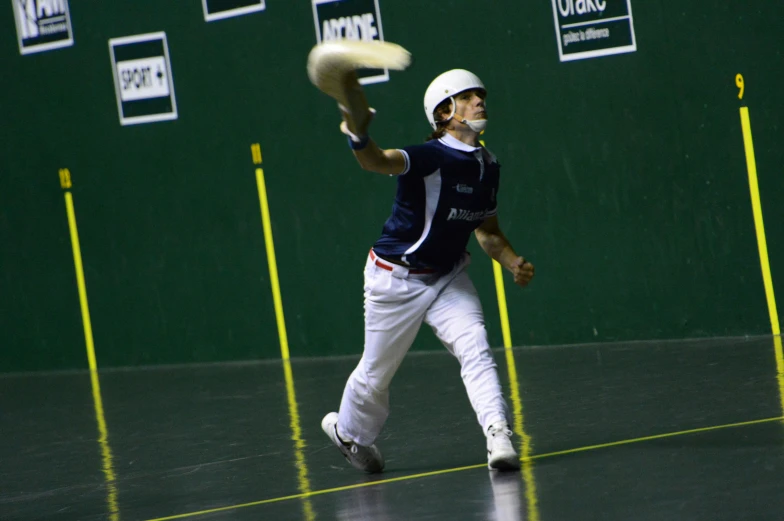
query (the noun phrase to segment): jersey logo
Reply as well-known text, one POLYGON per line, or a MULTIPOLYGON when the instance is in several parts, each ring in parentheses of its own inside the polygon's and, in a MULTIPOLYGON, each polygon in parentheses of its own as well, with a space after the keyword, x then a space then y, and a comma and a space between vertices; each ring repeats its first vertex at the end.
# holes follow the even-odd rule
POLYGON ((459 193, 472 194, 473 192, 473 187, 470 186, 465 184, 460 183, 454 186, 455 190, 459 193))
POLYGON ((451 208, 448 216, 447 221, 453 220, 474 221, 484 220, 486 216, 487 210, 477 211, 473 212, 468 210, 462 209, 451 208))

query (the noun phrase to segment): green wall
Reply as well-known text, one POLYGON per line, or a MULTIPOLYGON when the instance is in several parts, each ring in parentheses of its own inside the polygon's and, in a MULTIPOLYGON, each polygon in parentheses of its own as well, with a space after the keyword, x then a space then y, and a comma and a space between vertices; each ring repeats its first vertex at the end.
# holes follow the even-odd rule
MULTIPOLYGON (((344 143, 334 102, 308 83, 305 59, 316 38, 310 2, 268 0, 265 12, 206 23, 198 0, 87 3, 70 1, 75 46, 20 56, 11 6, 0 7, 0 114, 0 371, 86 368, 85 345, 65 205, 57 170, 70 169, 97 357, 100 367, 279 357, 279 346, 250 144, 261 143, 291 356, 357 354, 362 346, 362 267, 388 213, 395 190, 394 179, 361 171, 344 143), (120 127, 107 43, 110 38, 166 31, 179 113, 177 121, 120 127)), ((566 63, 559 63, 551 2, 380 1, 384 36, 413 52, 412 68, 366 90, 378 114, 371 134, 385 148, 420 142, 430 130, 421 109, 424 90, 434 75, 457 66, 475 71, 488 86, 491 123, 484 139, 503 164, 499 219, 516 249, 537 264, 537 278, 526 291, 505 282, 515 345, 765 334, 770 330, 751 207, 739 113, 741 103, 750 109, 773 281, 784 285, 784 135, 780 86, 784 77, 784 56, 779 31, 784 7, 777 2, 755 3, 699 0, 677 3, 631 0, 638 52, 566 63), (738 101, 735 74, 746 77, 745 100, 738 101)), ((502 345, 491 265, 472 239, 472 276, 484 302, 491 342, 502 345)), ((416 349, 440 348, 431 332, 422 331, 416 349)))

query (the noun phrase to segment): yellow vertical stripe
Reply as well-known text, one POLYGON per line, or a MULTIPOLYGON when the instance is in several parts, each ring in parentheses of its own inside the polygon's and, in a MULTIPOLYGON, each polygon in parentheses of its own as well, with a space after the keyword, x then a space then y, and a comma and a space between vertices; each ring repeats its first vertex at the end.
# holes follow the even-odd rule
POLYGON ((533 466, 531 443, 531 439, 524 430, 524 420, 519 381, 517 375, 513 351, 509 346, 505 351, 513 408, 514 432, 521 438, 520 449, 520 455, 522 463, 522 474, 526 485, 525 490, 528 518, 532 521, 539 521, 538 501, 533 466))
POLYGON ((760 261, 772 332, 775 335, 780 335, 780 330, 774 291, 770 269, 758 183, 756 164, 751 131, 748 107, 741 107, 740 112, 747 166, 750 192, 759 252, 760 261))
POLYGON ((522 404, 519 387, 513 350, 510 348, 505 348, 505 354, 507 367, 510 384, 511 397, 513 405, 514 432, 523 439, 524 436, 523 423, 522 404))
POLYGON ((100 387, 99 376, 97 370, 91 370, 90 373, 95 412, 99 435, 98 440, 102 456, 102 468, 107 488, 107 508, 109 512, 111 521, 120 521, 120 513, 118 501, 118 491, 116 483, 116 475, 113 468, 113 457, 108 438, 108 431, 105 419, 100 387))
POLYGON ((783 414, 784 414, 784 354, 782 348, 782 340, 780 335, 774 337, 774 348, 777 370, 777 378, 780 396, 780 400, 783 414))
POLYGON ((513 409, 513 430, 520 438, 520 455, 522 463, 522 475, 526 485, 525 491, 527 510, 530 521, 539 521, 539 515, 536 486, 531 455, 531 439, 524 430, 524 420, 519 381, 517 375, 510 330, 503 278, 503 271, 501 265, 493 259, 493 269, 499 308, 505 352, 513 409))
MULTIPOLYGON (((504 347, 509 349, 512 345, 509 321, 508 316, 507 305, 503 280, 503 270, 501 265, 497 261, 493 260, 493 269, 501 324, 504 347)), ((485 144, 485 140, 479 140, 480 143, 484 148, 485 144)))
POLYGON ((513 409, 513 429, 516 435, 520 437, 520 455, 522 463, 522 474, 525 484, 525 494, 528 514, 530 521, 539 521, 539 515, 536 486, 531 455, 531 439, 525 431, 524 426, 524 419, 520 388, 513 351, 503 279, 503 269, 497 261, 493 260, 493 269, 499 308, 508 374, 510 385, 511 398, 513 409))
POLYGON ((510 348, 512 345, 505 290, 503 280, 503 271, 501 266, 497 261, 493 260, 493 267, 496 290, 504 345, 505 348, 510 348))
POLYGON ((78 233, 73 200, 71 192, 65 192, 65 200, 71 239, 78 291, 80 302, 83 325, 89 369, 94 372, 97 368, 88 302, 78 233))
MULTIPOLYGON (((529 521, 539 521, 539 516, 536 486, 533 469, 533 463, 531 451, 531 438, 525 433, 522 403, 520 395, 520 389, 512 347, 511 333, 503 277, 503 268, 497 261, 492 260, 493 270, 506 360, 510 385, 511 397, 513 408, 513 431, 521 438, 520 449, 520 455, 522 463, 522 474, 526 485, 525 494, 529 521)), ((481 145, 485 146, 484 140, 480 140, 481 145)))
POLYGON ((262 168, 256 168, 256 174, 262 221, 271 283, 279 337, 281 353, 283 360, 289 360, 289 349, 286 330, 278 275, 270 216, 265 181, 262 168))
MULTIPOLYGON (((116 476, 113 469, 113 457, 108 441, 108 431, 105 420, 95 353, 83 266, 81 251, 72 193, 67 191, 64 195, 69 226, 81 311, 91 383, 97 425, 99 434, 98 441, 102 456, 102 468, 107 486, 107 507, 112 521, 119 521, 119 508, 117 498, 116 476)), ((70 178, 67 184, 70 185, 70 178)))
POLYGON ((303 451, 307 445, 302 437, 302 433, 294 384, 293 374, 289 360, 283 360, 284 375, 287 393, 289 414, 290 416, 290 427, 294 444, 295 463, 297 470, 299 492, 306 495, 303 498, 303 511, 306 521, 312 521, 316 518, 310 499, 307 497, 312 491, 308 475, 308 470, 303 451))

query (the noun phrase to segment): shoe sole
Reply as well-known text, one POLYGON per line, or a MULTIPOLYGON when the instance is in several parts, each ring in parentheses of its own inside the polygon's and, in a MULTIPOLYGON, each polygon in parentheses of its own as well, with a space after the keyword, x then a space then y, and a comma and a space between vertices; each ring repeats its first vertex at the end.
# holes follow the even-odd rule
POLYGON ((496 461, 488 462, 488 469, 492 470, 505 471, 515 471, 520 470, 521 467, 519 459, 515 458, 514 460, 500 459, 496 461))
POLYGON ((328 437, 333 443, 347 462, 356 469, 371 474, 383 472, 384 466, 383 458, 378 464, 368 468, 363 467, 355 463, 351 458, 346 447, 339 443, 338 439, 334 439, 330 433, 334 433, 337 438, 336 426, 337 422, 337 413, 332 412, 325 416, 322 420, 321 425, 322 429, 328 437), (334 422, 328 421, 334 418, 334 422))

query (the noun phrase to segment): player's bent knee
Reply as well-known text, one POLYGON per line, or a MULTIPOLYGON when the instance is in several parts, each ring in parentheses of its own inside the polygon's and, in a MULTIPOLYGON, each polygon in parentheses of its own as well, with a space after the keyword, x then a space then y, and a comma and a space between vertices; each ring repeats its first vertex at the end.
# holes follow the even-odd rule
POLYGON ((368 391, 374 395, 379 396, 387 393, 391 382, 391 378, 379 378, 370 376, 367 380, 367 385, 368 391))
POLYGON ((485 328, 481 325, 466 331, 457 338, 454 343, 454 348, 455 354, 461 362, 465 358, 471 358, 478 359, 486 355, 492 356, 485 328))

